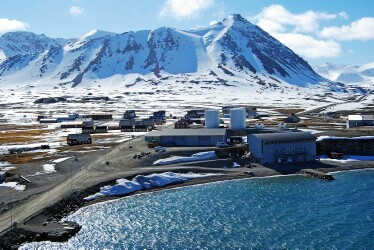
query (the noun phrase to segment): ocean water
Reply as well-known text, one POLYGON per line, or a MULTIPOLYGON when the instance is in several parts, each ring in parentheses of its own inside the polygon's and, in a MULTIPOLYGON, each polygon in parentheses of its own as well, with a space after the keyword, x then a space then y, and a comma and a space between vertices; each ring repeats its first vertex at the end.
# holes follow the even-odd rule
POLYGON ((365 170, 334 173, 335 181, 324 181, 302 176, 289 176, 230 181, 194 186, 139 195, 90 206, 81 209, 67 218, 79 222, 83 229, 66 243, 57 243, 45 242, 26 244, 22 249, 192 249, 357 249, 374 249, 374 170, 365 170))

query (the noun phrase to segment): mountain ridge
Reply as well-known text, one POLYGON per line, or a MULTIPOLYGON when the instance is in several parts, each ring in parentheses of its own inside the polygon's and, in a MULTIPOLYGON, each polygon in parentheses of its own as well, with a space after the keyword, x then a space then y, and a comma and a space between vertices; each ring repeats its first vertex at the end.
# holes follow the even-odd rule
POLYGON ((185 74, 191 74, 197 77, 203 74, 208 74, 212 80, 223 79, 227 82, 233 82, 233 78, 242 82, 256 81, 271 85, 288 84, 304 87, 321 83, 334 84, 317 74, 305 60, 257 26, 251 23, 238 14, 233 14, 221 22, 200 29, 183 30, 167 27, 163 27, 153 30, 130 31, 119 34, 110 32, 94 30, 80 38, 74 39, 49 38, 44 35, 37 35, 30 32, 21 32, 7 33, 0 37, 0 49, 6 57, 0 58, 0 82, 4 83, 31 84, 36 85, 48 82, 55 86, 67 86, 76 87, 85 81, 92 81, 105 79, 119 75, 124 76, 135 74, 150 78, 162 79, 163 77, 178 76, 185 74))

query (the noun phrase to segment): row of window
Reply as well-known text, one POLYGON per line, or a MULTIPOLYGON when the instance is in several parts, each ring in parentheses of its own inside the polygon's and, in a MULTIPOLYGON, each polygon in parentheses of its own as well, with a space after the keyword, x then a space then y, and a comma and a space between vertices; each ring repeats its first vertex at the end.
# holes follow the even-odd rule
POLYGON ((292 153, 296 153, 305 152, 307 151, 307 147, 299 147, 295 148, 290 148, 276 149, 275 152, 278 153, 288 153, 288 154, 292 153))
POLYGON ((314 140, 295 140, 291 141, 282 141, 268 142, 264 142, 265 145, 269 145, 282 144, 300 143, 315 142, 314 140))

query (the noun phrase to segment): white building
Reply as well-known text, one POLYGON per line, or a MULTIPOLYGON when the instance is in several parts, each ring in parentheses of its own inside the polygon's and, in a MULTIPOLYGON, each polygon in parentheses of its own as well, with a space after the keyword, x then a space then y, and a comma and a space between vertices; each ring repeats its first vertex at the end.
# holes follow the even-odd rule
POLYGON ((374 126, 374 115, 348 115, 347 124, 346 123, 347 128, 350 128, 362 126, 374 126))

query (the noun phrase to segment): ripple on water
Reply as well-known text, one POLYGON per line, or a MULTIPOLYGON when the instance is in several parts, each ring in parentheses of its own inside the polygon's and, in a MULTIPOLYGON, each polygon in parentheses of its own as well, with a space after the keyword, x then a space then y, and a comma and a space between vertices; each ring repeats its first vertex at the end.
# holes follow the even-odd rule
POLYGON ((45 242, 26 244, 22 249, 77 249, 81 248, 134 249, 148 248, 165 249, 198 248, 245 248, 268 249, 290 248, 309 249, 370 249, 374 244, 373 216, 374 212, 374 170, 335 173, 336 181, 329 182, 298 176, 232 181, 183 188, 134 196, 83 208, 66 219, 76 221, 82 225, 82 229, 76 236, 65 243, 55 243, 45 242))

